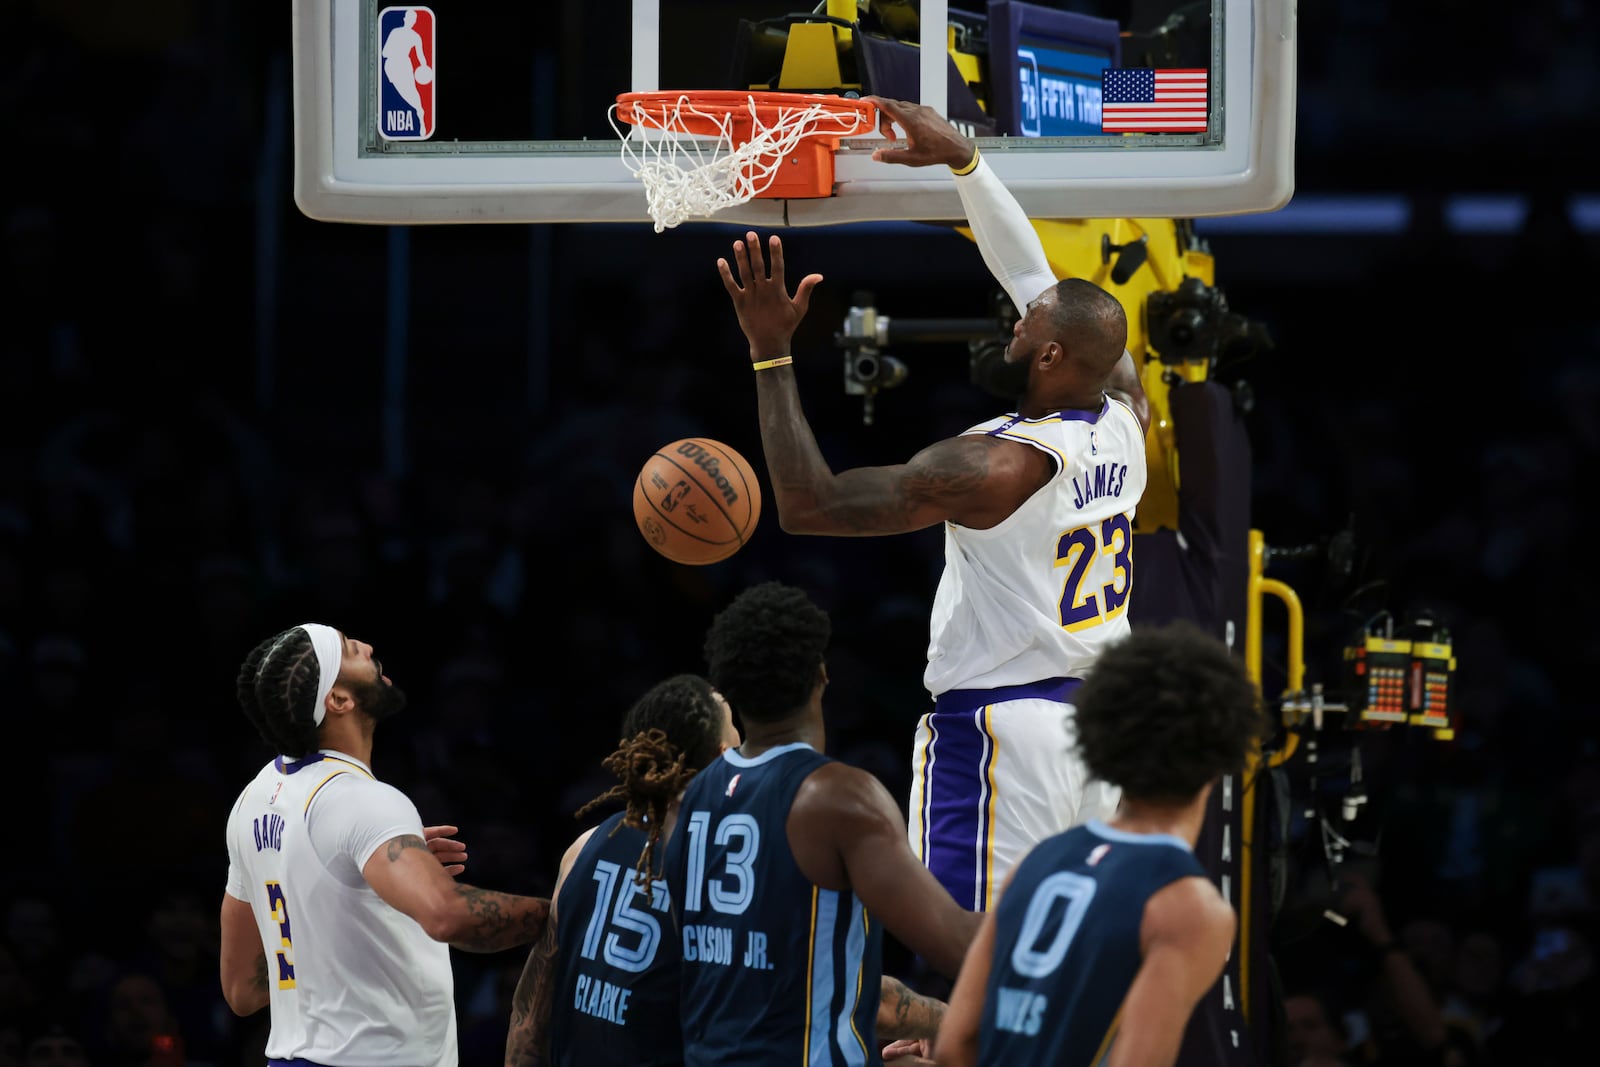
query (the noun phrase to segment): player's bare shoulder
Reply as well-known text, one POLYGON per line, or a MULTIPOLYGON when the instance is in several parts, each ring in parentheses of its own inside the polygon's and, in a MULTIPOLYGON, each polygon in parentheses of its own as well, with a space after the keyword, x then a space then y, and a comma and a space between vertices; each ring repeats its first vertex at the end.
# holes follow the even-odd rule
POLYGON ((843 890, 851 887, 843 853, 861 842, 904 834, 897 803, 880 780, 865 770, 832 760, 809 774, 796 791, 785 826, 791 849, 802 872, 816 884, 829 889, 843 890))
POLYGON ((885 800, 892 804, 893 800, 879 779, 868 772, 839 761, 830 761, 808 775, 797 790, 791 810, 791 817, 831 819, 859 814, 876 814, 885 800))
POLYGON ((1176 944, 1220 959, 1225 958, 1234 938, 1237 921, 1236 912, 1214 884, 1207 878, 1195 876, 1177 879, 1154 894, 1147 902, 1141 927, 1141 941, 1146 949, 1158 941, 1176 944))
POLYGON ((575 864, 578 857, 594 835, 598 827, 591 827, 578 836, 568 847, 561 858, 558 869, 558 883, 566 877, 575 864))

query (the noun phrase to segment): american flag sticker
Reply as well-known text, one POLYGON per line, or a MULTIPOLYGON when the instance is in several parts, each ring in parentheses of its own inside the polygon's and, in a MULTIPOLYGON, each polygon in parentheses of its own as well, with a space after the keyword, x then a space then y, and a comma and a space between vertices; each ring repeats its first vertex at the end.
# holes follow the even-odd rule
POLYGON ((1102 71, 1102 133, 1146 132, 1204 132, 1208 125, 1208 70, 1200 69, 1108 68, 1102 71))

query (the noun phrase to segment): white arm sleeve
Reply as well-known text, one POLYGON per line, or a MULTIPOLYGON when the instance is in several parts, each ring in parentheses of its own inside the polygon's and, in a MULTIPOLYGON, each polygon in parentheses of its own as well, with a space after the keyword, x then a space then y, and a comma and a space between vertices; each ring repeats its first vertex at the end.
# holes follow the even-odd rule
POLYGON ((982 157, 973 172, 953 177, 973 235, 987 268, 1009 295, 1019 314, 1024 312, 1028 304, 1058 280, 1049 264, 1041 240, 1018 203, 989 167, 982 157))

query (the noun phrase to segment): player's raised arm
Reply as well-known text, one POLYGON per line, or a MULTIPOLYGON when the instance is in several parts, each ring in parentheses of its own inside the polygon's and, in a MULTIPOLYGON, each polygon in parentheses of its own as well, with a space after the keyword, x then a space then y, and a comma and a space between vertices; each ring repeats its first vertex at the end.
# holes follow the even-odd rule
POLYGON ((1002 285, 1020 314, 1033 299, 1058 280, 1038 235, 1019 204, 985 162, 972 140, 964 135, 934 109, 922 104, 873 96, 866 98, 879 108, 881 133, 896 144, 874 150, 874 160, 916 167, 945 164, 952 170, 972 235, 992 276, 1002 285), (895 132, 895 125, 905 132, 903 143, 895 132))
POLYGON ((719 259, 718 268, 750 345, 750 359, 757 368, 758 408, 763 447, 780 526, 788 533, 841 536, 866 536, 904 533, 948 521, 983 529, 1000 522, 1056 472, 1049 459, 1036 449, 1013 447, 982 435, 947 438, 923 449, 905 464, 855 468, 835 473, 823 457, 801 405, 790 361, 792 335, 802 318, 819 275, 807 275, 791 298, 786 286, 782 239, 770 237, 770 267, 753 230, 733 246, 737 275, 726 259, 719 259))

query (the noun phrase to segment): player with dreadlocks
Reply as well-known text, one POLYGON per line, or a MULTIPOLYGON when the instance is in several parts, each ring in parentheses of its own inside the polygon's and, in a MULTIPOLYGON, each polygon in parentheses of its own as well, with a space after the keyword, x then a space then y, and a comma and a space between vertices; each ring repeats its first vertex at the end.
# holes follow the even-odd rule
POLYGON ((620 745, 603 763, 619 783, 584 806, 576 817, 620 799, 626 807, 575 839, 562 858, 546 934, 530 953, 513 998, 505 1061, 507 1067, 537 1064, 648 1067, 682 1063, 682 1043, 678 1010, 680 951, 662 876, 662 844, 676 817, 678 799, 691 779, 720 753, 741 741, 728 704, 701 675, 679 674, 657 684, 636 702, 624 718, 620 745), (558 1001, 566 1010, 551 1011, 558 1001))
POLYGON ((326 625, 305 623, 266 639, 248 654, 237 675, 236 694, 241 709, 276 754, 241 792, 227 822, 228 874, 221 909, 220 977, 226 1002, 240 1016, 270 1007, 270 1031, 264 1051, 270 1062, 360 1067, 391 1063, 453 1067, 458 1061, 456 1015, 450 949, 493 953, 535 941, 545 929, 551 901, 476 888, 456 881, 467 855, 452 826, 424 827, 417 808, 404 793, 374 777, 371 763, 375 727, 407 703, 367 644, 326 625))

